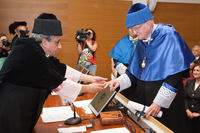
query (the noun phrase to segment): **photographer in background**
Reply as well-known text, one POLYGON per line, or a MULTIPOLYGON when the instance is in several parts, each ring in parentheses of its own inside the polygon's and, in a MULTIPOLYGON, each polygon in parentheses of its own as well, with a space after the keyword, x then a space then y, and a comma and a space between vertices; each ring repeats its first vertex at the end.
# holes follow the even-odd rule
POLYGON ((96 35, 94 31, 90 28, 88 28, 87 28, 84 32, 82 28, 82 30, 78 30, 75 36, 75 38, 77 41, 78 42, 77 51, 79 55, 78 64, 78 71, 80 65, 88 69, 91 73, 95 75, 96 73, 97 68, 96 59, 96 50, 98 49, 98 45, 96 41, 96 35))
POLYGON ((15 35, 12 40, 12 45, 16 39, 23 37, 28 37, 28 33, 29 33, 27 26, 27 22, 23 21, 19 22, 15 21, 15 22, 9 25, 9 30, 10 34, 11 34, 15 35))
POLYGON ((10 51, 10 49, 11 43, 9 42, 8 41, 6 34, 2 33, 0 33, 0 71, 2 67, 4 63, 4 62, 10 51))

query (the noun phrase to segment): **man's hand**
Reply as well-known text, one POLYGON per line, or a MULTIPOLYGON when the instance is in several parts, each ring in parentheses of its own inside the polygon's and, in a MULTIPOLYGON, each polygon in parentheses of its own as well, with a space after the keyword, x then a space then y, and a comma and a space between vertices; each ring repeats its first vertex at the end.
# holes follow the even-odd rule
POLYGON ((120 84, 118 80, 112 80, 108 82, 105 82, 104 84, 104 88, 107 88, 109 86, 110 87, 110 91, 114 91, 117 87, 119 87, 120 84))
POLYGON ((145 114, 147 119, 150 115, 156 117, 160 111, 161 109, 161 107, 155 103, 152 103, 146 113, 145 114))

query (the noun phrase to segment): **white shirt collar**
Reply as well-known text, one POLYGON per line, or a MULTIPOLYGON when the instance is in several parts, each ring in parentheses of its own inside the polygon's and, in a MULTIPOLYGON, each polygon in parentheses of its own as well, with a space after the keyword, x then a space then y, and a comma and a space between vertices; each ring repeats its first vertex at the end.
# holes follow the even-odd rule
POLYGON ((153 37, 152 39, 151 36, 154 31, 158 25, 156 24, 154 24, 153 27, 152 31, 150 35, 147 39, 141 40, 144 42, 148 42, 149 45, 150 41, 153 41, 153 37))

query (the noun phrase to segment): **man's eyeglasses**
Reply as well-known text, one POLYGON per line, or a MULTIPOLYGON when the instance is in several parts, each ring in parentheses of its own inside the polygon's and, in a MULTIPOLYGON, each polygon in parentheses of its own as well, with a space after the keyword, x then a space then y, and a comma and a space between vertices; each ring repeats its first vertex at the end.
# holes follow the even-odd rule
POLYGON ((130 28, 132 27, 128 28, 133 32, 135 31, 136 33, 141 27, 141 26, 145 24, 146 23, 143 23, 141 24, 136 27, 135 27, 130 28))
POLYGON ((54 42, 58 45, 60 42, 60 40, 56 41, 53 40, 53 42, 54 42))

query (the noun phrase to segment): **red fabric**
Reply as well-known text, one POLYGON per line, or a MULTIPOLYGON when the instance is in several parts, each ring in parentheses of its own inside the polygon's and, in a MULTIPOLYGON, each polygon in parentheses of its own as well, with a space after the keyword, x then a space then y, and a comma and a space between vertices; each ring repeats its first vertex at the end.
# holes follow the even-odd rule
POLYGON ((194 79, 193 74, 191 71, 190 76, 190 77, 183 79, 183 88, 185 89, 186 84, 187 80, 194 79))

